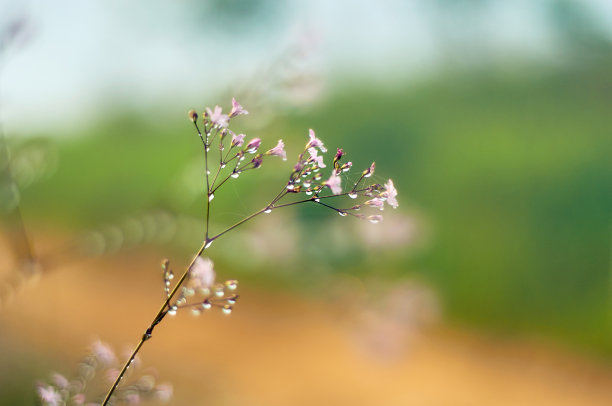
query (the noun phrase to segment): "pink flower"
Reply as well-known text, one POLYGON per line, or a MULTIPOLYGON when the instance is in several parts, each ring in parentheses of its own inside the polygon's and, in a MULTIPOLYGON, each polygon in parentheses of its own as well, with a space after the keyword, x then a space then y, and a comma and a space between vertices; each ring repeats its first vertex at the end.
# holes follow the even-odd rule
POLYGON ((259 168, 262 164, 263 161, 262 156, 261 154, 257 154, 252 160, 253 168, 255 169, 259 168))
POLYGON ((259 147, 261 142, 262 141, 258 138, 254 138, 247 144, 245 148, 246 152, 253 153, 255 153, 259 147))
POLYGON ((236 98, 232 98, 232 108, 229 115, 230 118, 240 115, 245 115, 249 113, 245 109, 234 99, 236 98))
POLYGON ((318 152, 317 151, 314 147, 311 147, 307 149, 310 154, 310 160, 314 161, 320 169, 321 168, 325 168, 326 166, 323 161, 323 157, 322 156, 318 156, 318 152))
POLYGON ((59 405, 62 401, 62 396, 51 386, 40 386, 36 389, 41 400, 43 405, 47 406, 55 406, 59 405))
POLYGON ((282 140, 282 138, 275 147, 266 152, 266 155, 278 156, 282 157, 283 161, 287 159, 286 152, 284 149, 284 144, 282 140))
POLYGON ((322 153, 328 152, 327 151, 327 150, 324 146, 322 141, 320 139, 316 138, 314 130, 310 129, 309 130, 309 135, 310 139, 306 146, 306 148, 314 147, 318 147, 322 153))
POLYGON ((377 208, 381 210, 384 210, 384 200, 380 198, 374 198, 370 200, 365 202, 365 204, 372 207, 377 208))
POLYGON ((334 195, 338 195, 338 194, 342 193, 341 180, 340 176, 337 175, 335 171, 333 171, 329 179, 325 182, 325 186, 328 186, 331 190, 334 195))
POLYGON ((209 120, 215 125, 219 127, 223 127, 223 128, 227 127, 229 123, 229 119, 228 115, 222 114, 222 109, 220 106, 216 105, 213 112, 207 106, 206 110, 209 120))
POLYGON ((189 277, 189 283, 191 287, 196 288, 202 289, 206 289, 213 285, 215 281, 215 273, 213 269, 213 262, 208 258, 198 257, 190 270, 189 277))
POLYGON ((243 145, 244 141, 245 134, 233 134, 231 144, 232 147, 239 147, 243 145))
POLYGON ((104 365, 109 365, 114 363, 116 359, 115 354, 111 347, 97 339, 92 345, 92 352, 95 357, 104 365))
POLYGON ((398 207, 398 203, 396 198, 397 194, 397 192, 391 179, 389 179, 385 185, 385 189, 386 189, 382 194, 382 196, 386 198, 387 203, 393 207, 394 209, 398 207))
POLYGON ((344 154, 342 149, 338 147, 337 152, 334 158, 334 161, 337 161, 341 159, 344 154))

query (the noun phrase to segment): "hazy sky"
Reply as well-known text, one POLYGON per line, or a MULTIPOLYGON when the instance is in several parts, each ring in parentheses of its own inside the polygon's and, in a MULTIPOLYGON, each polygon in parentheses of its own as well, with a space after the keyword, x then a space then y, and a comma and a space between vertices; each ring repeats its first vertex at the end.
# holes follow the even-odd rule
MULTIPOLYGON (((546 8, 553 0, 480 1, 478 7, 466 7, 467 1, 426 0, 373 2, 362 0, 328 1, 322 0, 277 2, 272 0, 244 1, 151 0, 146 2, 111 0, 0 0, 0 27, 5 27, 14 18, 24 18, 27 24, 24 38, 5 50, 1 75, 2 113, 8 128, 18 130, 46 125, 67 125, 81 122, 100 110, 102 103, 143 105, 176 101, 190 105, 200 105, 211 100, 210 95, 228 88, 236 81, 245 81, 256 71, 276 62, 287 49, 305 52, 299 68, 314 70, 327 79, 338 73, 350 77, 366 76, 371 83, 384 85, 394 81, 425 75, 441 66, 460 66, 514 58, 555 60, 561 42, 547 22, 546 8)), ((579 3, 594 10, 603 27, 612 27, 612 1, 588 0, 579 3)))

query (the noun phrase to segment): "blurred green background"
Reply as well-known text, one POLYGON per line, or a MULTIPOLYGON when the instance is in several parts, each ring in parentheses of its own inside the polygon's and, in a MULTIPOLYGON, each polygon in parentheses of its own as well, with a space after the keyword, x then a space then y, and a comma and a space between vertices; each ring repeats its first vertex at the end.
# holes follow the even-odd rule
MULTIPOLYGON (((186 116, 187 109, 220 104, 227 110, 234 95, 252 114, 235 120, 238 129, 272 147, 279 137, 287 143, 289 162, 269 162, 258 172, 240 178, 214 199, 214 227, 222 227, 259 208, 282 184, 311 127, 331 150, 342 146, 359 171, 376 160, 378 182, 392 177, 399 192, 400 211, 418 222, 416 238, 367 248, 349 230, 325 233, 353 221, 310 207, 287 210, 298 248, 278 263, 282 270, 247 255, 237 257, 232 234, 212 252, 218 262, 230 266, 241 280, 263 289, 285 288, 315 297, 335 275, 380 279, 392 285, 413 277, 429 286, 440 300, 444 323, 516 337, 538 337, 606 359, 612 356, 612 113, 612 22, 605 2, 548 1, 501 6, 499 1, 438 2, 370 6, 345 15, 365 24, 368 11, 394 21, 400 27, 415 19, 413 11, 429 17, 430 35, 406 39, 406 44, 428 44, 430 60, 424 65, 410 45, 402 46, 402 33, 388 31, 393 38, 385 54, 362 55, 387 40, 375 22, 367 28, 380 34, 380 41, 354 52, 366 26, 355 23, 355 43, 348 43, 331 28, 318 30, 319 22, 303 3, 281 6, 271 1, 186 3, 194 11, 175 21, 192 21, 204 33, 188 46, 206 55, 211 64, 244 63, 243 76, 230 69, 231 80, 191 76, 178 81, 170 68, 163 73, 178 90, 175 95, 163 88, 157 96, 128 97, 119 80, 97 96, 101 108, 73 112, 76 124, 31 125, 38 113, 20 117, 15 109, 7 121, 7 144, 14 159, 14 176, 22 182, 19 205, 29 234, 57 229, 61 236, 104 227, 156 210, 201 220, 204 206, 199 191, 202 176, 200 142, 186 116), (319 63, 303 66, 291 43, 277 46, 276 57, 246 58, 257 54, 259 41, 266 46, 306 14, 323 45, 313 51, 319 63), (533 45, 528 35, 506 43, 493 35, 505 29, 481 23, 498 5, 520 16, 507 36, 541 28, 556 40, 533 45), (225 41, 235 48, 216 58, 214 43, 225 41), (354 243, 335 249, 328 248, 339 239, 354 243), (327 61, 336 49, 345 59, 327 61), (521 20, 522 13, 546 18, 521 20), (224 24, 241 24, 225 33, 224 24), (323 89, 310 98, 312 88, 323 89)), ((159 255, 188 256, 200 243, 196 238, 160 245, 168 251, 159 255)), ((261 217, 253 227, 255 231, 280 225, 261 217)), ((343 16, 325 14, 328 22, 343 16)), ((201 231, 196 219, 194 235, 201 231)))

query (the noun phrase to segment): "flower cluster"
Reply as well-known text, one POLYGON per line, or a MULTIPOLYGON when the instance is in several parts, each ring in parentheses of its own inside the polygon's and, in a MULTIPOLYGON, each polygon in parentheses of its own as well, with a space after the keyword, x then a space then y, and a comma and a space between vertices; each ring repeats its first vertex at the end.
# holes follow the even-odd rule
MULTIPOLYGON (((192 314, 199 315, 205 310, 213 308, 218 308, 222 310, 224 314, 230 314, 239 296, 235 293, 239 282, 235 280, 228 280, 223 283, 215 283, 216 274, 213 268, 213 262, 208 258, 203 258, 198 256, 190 269, 177 297, 173 302, 169 304, 167 313, 171 315, 175 315, 179 309, 187 308, 191 309, 192 314)), ((174 273, 169 267, 169 262, 166 258, 162 263, 162 268, 164 279, 164 287, 167 298, 170 298, 170 287, 171 281, 174 277, 174 273)))
MULTIPOLYGON (((357 213, 363 208, 368 207, 382 211, 386 205, 398 208, 397 192, 391 178, 383 185, 376 183, 366 184, 366 179, 371 177, 375 170, 375 162, 366 168, 356 180, 350 181, 348 177, 353 162, 342 162, 346 152, 339 148, 334 156, 330 176, 325 178, 321 173, 326 167, 323 154, 328 151, 324 144, 316 135, 314 130, 309 129, 309 138, 290 174, 289 179, 283 190, 270 203, 262 212, 269 213, 274 209, 300 203, 313 202, 336 211, 343 216, 349 215, 375 223, 381 222, 383 218, 381 214, 367 214, 357 213), (351 199, 362 198, 360 203, 354 202, 346 207, 339 207, 328 200, 322 200, 346 195, 351 199), (305 199, 284 203, 280 202, 286 195, 296 195, 305 194, 305 199), (326 194, 327 190, 332 194, 326 194)), ((284 142, 280 139, 275 147, 263 153, 257 153, 261 143, 260 138, 255 138, 244 145, 245 134, 235 134, 229 128, 230 119, 240 114, 248 114, 236 100, 232 98, 232 108, 229 115, 223 115, 221 107, 217 106, 213 109, 207 108, 203 114, 204 138, 197 124, 198 115, 193 110, 189 112, 189 117, 193 121, 208 153, 212 141, 219 133, 219 168, 208 188, 208 198, 210 202, 218 188, 229 178, 237 178, 243 171, 261 167, 265 156, 280 156, 283 160, 287 159, 284 142), (232 162, 233 168, 226 178, 217 183, 220 171, 232 162), (224 139, 231 135, 228 151, 224 154, 224 139), (243 163, 246 154, 256 154, 248 162, 243 163)), ((207 176, 210 171, 207 166, 207 176)))
POLYGON ((238 178, 244 171, 260 168, 266 156, 278 156, 285 160, 287 159, 283 141, 279 140, 276 146, 264 152, 260 152, 261 138, 253 138, 245 143, 245 134, 237 134, 229 129, 230 120, 235 117, 249 113, 234 99, 232 99, 232 107, 229 114, 223 114, 222 108, 217 105, 212 109, 207 107, 202 115, 202 130, 198 125, 198 114, 193 110, 188 111, 188 116, 194 124, 203 143, 206 153, 208 153, 215 140, 218 140, 218 146, 219 156, 217 170, 212 180, 208 179, 211 172, 208 166, 208 155, 206 161, 207 168, 208 197, 209 201, 213 199, 216 190, 231 178, 238 178), (232 170, 222 176, 223 170, 228 167, 232 170))
MULTIPOLYGON (((323 177, 321 171, 327 167, 323 156, 328 150, 313 130, 309 130, 309 138, 291 171, 287 182, 281 186, 279 193, 267 205, 217 234, 210 233, 210 222, 215 192, 229 180, 237 178, 246 171, 260 168, 267 157, 274 156, 287 160, 284 141, 279 140, 275 146, 263 152, 259 151, 262 141, 257 137, 245 142, 245 134, 238 134, 229 129, 232 118, 249 113, 233 98, 230 113, 225 115, 221 107, 206 108, 201 119, 193 109, 187 115, 194 125, 203 146, 205 173, 205 197, 206 212, 204 240, 189 265, 173 285, 174 274, 167 259, 162 262, 162 271, 164 282, 164 301, 145 331, 139 343, 115 378, 101 405, 104 406, 115 401, 126 401, 134 404, 147 393, 157 390, 153 385, 133 384, 119 389, 119 385, 143 344, 151 338, 154 330, 168 314, 173 315, 180 309, 189 308, 196 315, 215 306, 228 315, 239 297, 234 293, 238 281, 230 280, 216 284, 213 261, 201 256, 215 240, 244 223, 264 213, 270 213, 275 209, 305 203, 314 203, 333 210, 343 216, 350 215, 376 223, 382 220, 381 214, 368 215, 358 212, 365 207, 383 210, 385 205, 398 208, 397 192, 391 179, 383 185, 376 183, 368 184, 366 180, 374 175, 375 167, 374 162, 354 180, 348 180, 352 162, 343 162, 345 152, 338 148, 331 164, 330 177, 323 177), (218 162, 213 175, 211 159, 216 152, 211 152, 212 145, 218 145, 218 162), (341 207, 338 198, 345 196, 349 207, 341 207)), ((84 400, 79 387, 73 391, 62 391, 63 386, 39 386, 39 394, 45 405, 65 404, 69 400, 74 404, 83 404, 84 400)), ((114 354, 98 349, 98 354, 95 358, 102 365, 110 364, 114 359, 114 354)))
MULTIPOLYGON (((102 394, 92 394, 101 383, 95 380, 96 375, 100 376, 102 381, 112 382, 119 373, 117 366, 117 358, 113 350, 106 344, 100 341, 95 341, 91 347, 91 351, 80 362, 77 375, 70 380, 59 373, 53 373, 49 383, 38 382, 37 387, 38 398, 43 406, 95 406, 100 405, 102 394)), ((113 401, 121 404, 136 405, 148 400, 168 401, 172 395, 172 386, 164 383, 158 384, 154 376, 150 374, 144 374, 139 376, 129 376, 129 382, 116 392, 113 401)))

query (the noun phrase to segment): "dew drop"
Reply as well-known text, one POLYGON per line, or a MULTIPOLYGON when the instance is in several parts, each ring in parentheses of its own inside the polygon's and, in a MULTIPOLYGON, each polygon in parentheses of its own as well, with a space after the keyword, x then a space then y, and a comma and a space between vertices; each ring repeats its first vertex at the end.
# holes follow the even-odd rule
POLYGON ((213 195, 215 194, 210 193, 212 194, 209 194, 208 200, 211 201, 213 200, 215 196, 213 195))
POLYGON ((313 194, 313 191, 309 189, 305 191, 306 195, 310 195, 309 196, 313 194))
POLYGON ((243 156, 241 156, 239 160, 240 161, 242 161, 246 158, 243 156))
POLYGON ((172 316, 176 315, 177 311, 177 306, 173 306, 168 310, 168 314, 172 316))
POLYGON ((210 151, 210 147, 208 145, 206 148, 206 152, 209 152, 210 151))
POLYGON ((356 197, 359 196, 355 193, 349 193, 348 196, 352 199, 358 198, 356 197))
POLYGON ((286 187, 287 190, 292 190, 294 189, 294 185, 292 184, 288 184, 286 187))
POLYGON ((225 282, 225 286, 230 290, 232 291, 236 290, 236 289, 238 285, 238 281, 236 280, 229 280, 225 282))
POLYGON ((370 218, 369 221, 374 224, 376 224, 380 222, 381 221, 377 218, 370 218))
POLYGON ((347 213, 343 211, 339 211, 339 213, 338 211, 339 215, 345 217, 343 216, 347 216, 347 213))
POLYGON ((222 164, 221 164, 220 168, 221 166, 221 170, 222 169, 226 167, 226 164, 224 163, 222 164))
POLYGON ((185 288, 183 289, 183 293, 186 297, 190 297, 194 295, 195 294, 195 290, 191 288, 185 288))
POLYGON ((224 295, 224 290, 220 289, 222 290, 217 290, 215 291, 215 295, 218 297, 223 297, 224 295))
POLYGON ((315 202, 319 202, 321 200, 319 198, 315 198, 314 200, 315 202))
POLYGON ((231 177, 234 178, 238 178, 240 174, 239 172, 235 172, 231 174, 231 177))
POLYGON ((170 280, 174 279, 174 275, 173 271, 170 271, 168 274, 168 280, 170 280))
POLYGON ((182 305, 186 303, 186 299, 183 297, 179 299, 178 298, 177 303, 178 305, 182 305))
POLYGON ((303 184, 303 186, 307 188, 311 186, 311 183, 307 181, 306 180, 303 184))
POLYGON ((266 208, 264 211, 264 213, 268 214, 272 212, 272 209, 270 208, 266 208))
POLYGON ((205 249, 210 247, 212 244, 214 240, 209 240, 205 245, 205 249))
POLYGON ((212 173, 210 172, 212 171, 208 170, 206 171, 207 175, 210 175, 212 173))
POLYGON ((229 305, 224 305, 222 309, 223 313, 227 315, 229 315, 232 311, 232 307, 229 305))
POLYGON ((191 311, 191 314, 195 316, 199 316, 201 314, 201 310, 197 308, 193 308, 191 311))
POLYGON ((202 308, 206 310, 210 309, 212 307, 212 303, 211 305, 210 301, 206 300, 203 302, 202 303, 202 308))

